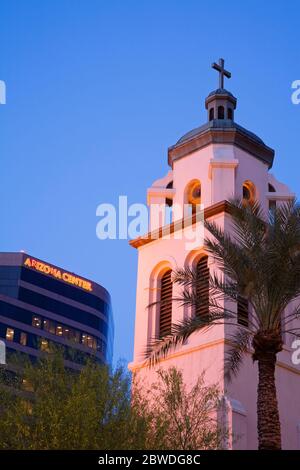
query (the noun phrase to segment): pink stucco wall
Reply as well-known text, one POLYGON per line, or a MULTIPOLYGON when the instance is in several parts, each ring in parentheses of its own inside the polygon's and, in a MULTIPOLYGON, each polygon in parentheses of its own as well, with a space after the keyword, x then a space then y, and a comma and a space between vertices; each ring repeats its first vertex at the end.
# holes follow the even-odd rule
MULTIPOLYGON (((275 179, 269 172, 266 164, 237 147, 232 145, 212 144, 174 162, 173 170, 163 178, 156 181, 148 191, 148 204, 163 203, 165 199, 165 188, 168 181, 173 180, 173 202, 180 205, 184 204, 185 190, 191 180, 198 179, 201 183, 201 191, 202 203, 207 207, 235 196, 241 197, 243 181, 250 180, 256 188, 256 196, 267 211, 269 197, 275 198, 279 203, 293 197, 287 187, 275 179), (268 181, 275 187, 276 193, 268 194, 268 181)), ((231 328, 220 324, 206 332, 192 335, 184 346, 180 347, 160 363, 159 367, 167 367, 175 365, 182 370, 186 383, 191 384, 202 371, 206 372, 207 383, 218 383, 226 398, 226 407, 227 419, 234 433, 241 436, 236 442, 230 443, 229 447, 243 449, 257 449, 256 409, 257 365, 252 363, 250 353, 246 359, 238 377, 230 383, 226 383, 223 371, 225 352, 231 328)), ((155 369, 144 367, 144 352, 147 342, 157 333, 158 317, 158 306, 147 306, 159 298, 158 277, 168 266, 172 269, 191 264, 203 251, 203 243, 190 250, 183 235, 191 229, 187 228, 180 232, 183 236, 178 240, 178 232, 168 237, 163 237, 138 248, 138 265, 134 351, 133 361, 129 366, 131 370, 139 373, 143 380, 149 383, 155 379, 155 369)), ((285 338, 285 350, 279 355, 276 375, 282 428, 283 447, 287 449, 299 449, 300 399, 300 367, 291 364, 291 338, 285 338)), ((230 218, 224 212, 213 217, 225 230, 230 230, 230 218)), ((183 308, 173 305, 172 322, 180 321, 187 313, 183 308)), ((217 270, 213 259, 209 258, 210 271, 217 270)))

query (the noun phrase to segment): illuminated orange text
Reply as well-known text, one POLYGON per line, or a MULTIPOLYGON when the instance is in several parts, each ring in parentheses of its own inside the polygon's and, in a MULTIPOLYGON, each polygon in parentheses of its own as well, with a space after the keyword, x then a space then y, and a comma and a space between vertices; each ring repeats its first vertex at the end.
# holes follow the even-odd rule
POLYGON ((77 276, 73 274, 66 272, 62 271, 59 269, 47 264, 29 257, 28 256, 24 262, 24 266, 32 268, 47 275, 54 277, 54 278, 62 280, 67 283, 81 288, 88 291, 92 291, 92 283, 77 276))

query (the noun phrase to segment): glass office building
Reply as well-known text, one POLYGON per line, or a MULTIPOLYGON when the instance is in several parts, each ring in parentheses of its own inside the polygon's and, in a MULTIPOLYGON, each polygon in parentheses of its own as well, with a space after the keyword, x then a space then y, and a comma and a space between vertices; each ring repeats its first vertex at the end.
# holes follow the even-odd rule
POLYGON ((62 347, 67 367, 80 368, 88 356, 94 358, 101 364, 111 363, 113 342, 113 322, 110 295, 101 285, 24 253, 0 253, 0 338, 5 340, 7 355, 13 352, 20 352, 35 358, 48 351, 52 344, 56 344, 62 347))

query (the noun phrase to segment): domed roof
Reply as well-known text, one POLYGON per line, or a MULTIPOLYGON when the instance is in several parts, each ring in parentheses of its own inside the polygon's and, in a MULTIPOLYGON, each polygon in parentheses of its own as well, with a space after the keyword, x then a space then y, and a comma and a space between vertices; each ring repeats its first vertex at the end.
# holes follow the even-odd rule
POLYGON ((209 129, 222 130, 237 130, 246 136, 259 143, 265 145, 262 139, 255 134, 244 128, 233 121, 228 119, 215 119, 203 125, 192 130, 185 134, 176 142, 175 146, 201 135, 208 131, 209 129))
POLYGON ((233 98, 235 98, 233 94, 227 90, 223 88, 219 88, 215 90, 210 93, 209 93, 208 97, 209 97, 216 95, 225 95, 229 96, 233 98))
POLYGON ((192 130, 181 137, 176 144, 168 148, 168 162, 171 167, 174 161, 204 147, 211 144, 225 144, 236 145, 265 163, 271 168, 273 163, 274 155, 274 150, 269 147, 255 134, 236 123, 230 119, 213 119, 205 124, 192 130))

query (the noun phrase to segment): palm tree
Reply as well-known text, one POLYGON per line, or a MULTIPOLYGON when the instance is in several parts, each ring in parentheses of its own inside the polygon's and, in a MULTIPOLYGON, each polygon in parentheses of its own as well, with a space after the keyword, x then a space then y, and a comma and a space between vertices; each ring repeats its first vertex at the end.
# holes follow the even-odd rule
MULTIPOLYGON (((275 371, 277 355, 283 348, 282 335, 286 333, 300 337, 300 327, 299 319, 300 311, 300 206, 294 202, 284 204, 266 216, 261 206, 256 202, 251 205, 236 200, 230 202, 232 229, 230 235, 213 222, 205 221, 205 227, 211 235, 205 241, 206 250, 213 256, 222 274, 211 274, 209 283, 210 295, 208 314, 204 315, 195 314, 179 323, 173 324, 171 334, 163 338, 154 338, 146 349, 146 357, 149 364, 154 364, 187 339, 193 332, 213 327, 213 325, 223 323, 234 325, 231 343, 225 362, 225 374, 229 380, 238 373, 244 357, 250 352, 254 361, 258 361, 257 416, 259 449, 281 450, 281 431, 275 380, 275 371), (226 302, 220 303, 220 299, 237 302, 240 298, 247 300, 252 314, 244 325, 238 325, 236 309, 226 307, 226 302)), ((192 307, 192 311, 197 312, 202 301, 198 294, 199 279, 194 269, 185 268, 175 270, 172 281, 182 287, 182 293, 174 300, 182 305, 192 307)))

